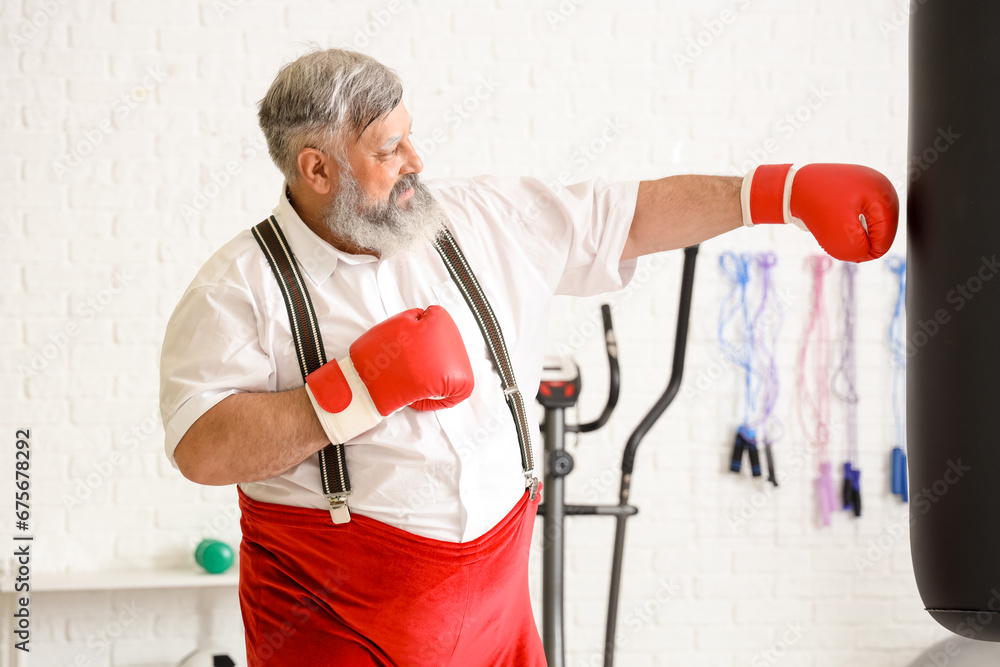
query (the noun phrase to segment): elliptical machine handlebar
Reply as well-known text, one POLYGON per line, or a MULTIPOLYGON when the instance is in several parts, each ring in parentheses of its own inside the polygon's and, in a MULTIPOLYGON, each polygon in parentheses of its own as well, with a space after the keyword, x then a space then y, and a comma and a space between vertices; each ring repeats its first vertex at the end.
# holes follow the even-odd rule
POLYGON ((696 261, 699 245, 685 247, 671 375, 664 392, 635 429, 628 441, 623 454, 619 501, 620 513, 616 514, 616 527, 605 638, 604 667, 613 667, 618 610, 623 561, 626 520, 638 511, 629 502, 631 479, 636 452, 640 443, 650 429, 676 397, 681 383, 686 349, 696 261), (627 507, 634 511, 626 512, 627 507))
POLYGON ((685 259, 682 271, 682 278, 671 373, 668 383, 663 393, 632 433, 623 452, 622 465, 623 480, 620 501, 625 504, 628 498, 628 484, 633 470, 635 455, 640 443, 650 429, 676 397, 682 380, 694 279, 695 262, 699 246, 695 245, 684 249, 685 259))
POLYGON ((617 404, 620 392, 620 371, 616 338, 613 330, 610 306, 604 303, 601 307, 605 335, 605 339, 609 368, 609 393, 606 405, 602 413, 596 420, 582 424, 566 424, 566 431, 583 433, 595 431, 606 424, 617 404))

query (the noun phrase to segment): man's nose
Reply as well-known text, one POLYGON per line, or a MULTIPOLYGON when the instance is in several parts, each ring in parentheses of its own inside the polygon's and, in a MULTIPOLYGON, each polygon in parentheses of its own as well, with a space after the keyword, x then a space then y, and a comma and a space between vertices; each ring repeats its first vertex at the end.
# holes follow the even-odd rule
POLYGON ((419 174, 423 169, 423 161, 417 153, 411 141, 407 138, 404 145, 406 152, 406 159, 401 169, 401 174, 405 175, 410 173, 419 174))

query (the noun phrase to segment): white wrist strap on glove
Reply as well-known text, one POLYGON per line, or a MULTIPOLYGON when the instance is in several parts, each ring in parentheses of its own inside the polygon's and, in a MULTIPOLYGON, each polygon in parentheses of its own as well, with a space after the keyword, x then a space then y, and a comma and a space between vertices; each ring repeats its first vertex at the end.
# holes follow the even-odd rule
POLYGON ((306 390, 315 411, 326 434, 334 444, 343 443, 371 429, 382 420, 382 416, 376 407, 367 389, 356 370, 350 357, 345 355, 338 363, 351 391, 351 400, 347 407, 338 412, 330 412, 324 409, 307 383, 306 390))
MULTIPOLYGON (((784 224, 792 224, 805 231, 809 231, 801 219, 793 217, 790 211, 790 204, 791 190, 796 170, 793 166, 788 171, 784 186, 782 207, 784 224)), ((751 216, 750 201, 753 177, 759 167, 755 167, 744 176, 740 195, 743 223, 745 227, 755 227, 751 216)))

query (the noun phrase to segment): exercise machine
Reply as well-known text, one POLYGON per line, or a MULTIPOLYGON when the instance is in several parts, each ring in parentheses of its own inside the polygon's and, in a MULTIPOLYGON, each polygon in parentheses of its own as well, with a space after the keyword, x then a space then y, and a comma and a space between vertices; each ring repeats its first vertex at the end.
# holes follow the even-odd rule
POLYGON ((537 399, 544 409, 543 431, 545 454, 543 501, 536 512, 543 517, 543 587, 542 638, 549 667, 565 667, 564 616, 564 562, 565 558, 564 525, 566 516, 610 516, 615 518, 616 525, 604 648, 604 666, 612 667, 613 662, 627 519, 639 511, 628 501, 637 448, 646 434, 675 398, 682 379, 694 278, 698 245, 685 248, 671 372, 666 389, 632 433, 623 451, 618 504, 578 505, 565 503, 564 479, 574 468, 573 456, 565 449, 565 434, 592 432, 606 424, 617 403, 620 391, 620 377, 617 346, 608 305, 602 306, 606 348, 609 365, 609 394, 604 410, 596 420, 582 424, 567 424, 565 411, 576 404, 582 385, 579 369, 571 359, 564 358, 545 364, 537 399))

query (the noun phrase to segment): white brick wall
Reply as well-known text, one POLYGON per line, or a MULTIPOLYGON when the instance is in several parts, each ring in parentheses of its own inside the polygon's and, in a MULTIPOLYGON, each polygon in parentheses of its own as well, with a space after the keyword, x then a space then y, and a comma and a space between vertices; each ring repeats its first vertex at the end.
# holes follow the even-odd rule
MULTIPOLYGON (((193 273, 215 248, 271 210, 279 182, 255 124, 255 106, 278 68, 310 44, 360 46, 402 73, 417 138, 425 147, 426 177, 491 173, 626 179, 685 173, 739 174, 749 161, 854 161, 880 169, 901 188, 906 179, 906 17, 901 0, 822 2, 818 0, 638 0, 625 6, 581 0, 462 2, 415 0, 352 2, 6 0, 0 10, 0 177, 7 198, 0 217, 0 382, 5 434, 25 425, 33 428, 36 572, 136 569, 189 563, 193 546, 203 535, 239 542, 233 489, 199 489, 170 468, 162 455, 155 364, 166 319, 193 273), (458 127, 443 115, 474 92, 481 76, 500 83, 458 127), (781 120, 807 101, 815 86, 830 97, 791 133, 781 120), (580 154, 613 118, 626 128, 592 160, 580 154), (884 35, 879 22, 899 28, 884 35)), ((818 249, 809 237, 791 229, 738 231, 701 246, 686 375, 689 388, 648 436, 638 456, 632 499, 642 510, 629 526, 618 664, 651 667, 670 665, 904 665, 944 634, 919 609, 905 536, 894 537, 903 510, 888 493, 887 464, 892 438, 889 362, 884 339, 894 297, 892 279, 882 262, 862 267, 859 277, 862 458, 866 511, 860 522, 839 515, 830 529, 817 528, 812 495, 813 462, 782 468, 789 476, 777 491, 726 471, 740 403, 739 375, 721 359, 714 335, 719 301, 727 289, 716 260, 723 249, 778 250, 777 282, 793 302, 781 335, 782 396, 777 409, 789 432, 776 447, 778 461, 803 445, 792 400, 798 351, 811 296, 802 259, 818 249)), ((238 646, 242 630, 234 592, 182 590, 38 595, 34 602, 36 665, 169 665, 194 648, 199 636, 238 646), (125 603, 143 610, 107 646, 94 638, 113 629, 125 603)), ((613 501, 623 441, 667 381, 681 258, 674 253, 648 261, 649 276, 622 295, 612 295, 623 369, 623 399, 607 429, 580 439, 567 494, 571 502, 613 501)), ((603 633, 612 530, 608 520, 579 518, 568 522, 568 665, 596 665, 603 633)), ((575 343, 586 381, 580 412, 585 419, 599 411, 606 374, 601 341, 590 321, 602 299, 560 301, 551 329, 553 346, 571 341, 571 331, 594 333, 575 343)), ((841 428, 830 445, 837 464, 844 446, 841 428)), ((1 465, 0 484, 9 489, 9 466, 1 465)), ((13 529, 7 511, 0 514, 4 535, 13 529)))

